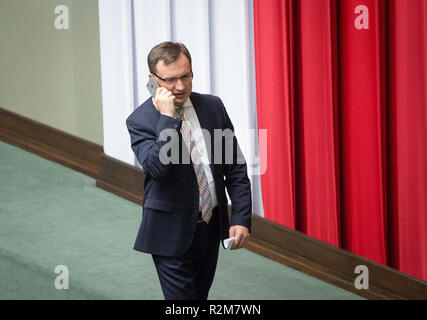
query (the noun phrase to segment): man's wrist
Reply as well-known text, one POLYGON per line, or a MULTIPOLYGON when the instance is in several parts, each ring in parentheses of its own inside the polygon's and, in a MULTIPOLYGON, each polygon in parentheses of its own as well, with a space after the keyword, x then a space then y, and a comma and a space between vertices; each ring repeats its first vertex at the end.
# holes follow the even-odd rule
POLYGON ((161 112, 161 114, 169 117, 175 118, 175 114, 174 113, 166 112, 161 112))
POLYGON ((161 132, 166 129, 167 130, 169 129, 180 130, 181 125, 181 121, 178 119, 169 116, 164 114, 160 114, 160 116, 156 129, 157 135, 160 136, 161 132))

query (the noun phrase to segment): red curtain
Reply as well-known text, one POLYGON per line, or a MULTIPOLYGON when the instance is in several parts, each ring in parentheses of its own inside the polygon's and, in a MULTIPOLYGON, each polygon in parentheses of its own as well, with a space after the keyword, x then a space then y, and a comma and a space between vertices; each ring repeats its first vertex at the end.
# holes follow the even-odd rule
POLYGON ((267 128, 267 172, 261 176, 264 217, 360 255, 395 268, 422 279, 427 280, 427 15, 427 0, 254 0, 255 49, 257 92, 258 128, 267 128))
POLYGON ((266 173, 261 178, 264 212, 265 217, 291 228, 295 228, 295 213, 294 152, 294 132, 293 55, 294 50, 293 39, 293 26, 292 7, 290 1, 254 1, 255 21, 254 36, 256 40, 255 53, 256 66, 257 112, 259 127, 267 129, 267 159, 280 159, 280 161, 268 161, 266 173))
POLYGON ((427 280, 427 0, 415 0, 401 1, 391 0, 388 7, 389 27, 389 100, 390 111, 389 115, 390 171, 390 185, 389 190, 391 198, 389 209, 391 232, 392 266, 402 271, 420 278, 427 280))
POLYGON ((385 198, 385 173, 386 169, 385 156, 385 98, 384 94, 385 82, 384 62, 385 58, 385 39, 384 35, 385 21, 384 0, 363 0, 364 7, 360 6, 360 0, 347 0, 340 2, 339 18, 340 44, 339 56, 340 82, 340 130, 342 166, 342 178, 343 230, 343 246, 352 252, 385 264, 387 263, 386 249, 385 198))
POLYGON ((340 246, 339 169, 338 128, 337 71, 335 62, 337 58, 337 36, 336 5, 335 1, 321 1, 303 0, 296 3, 294 8, 295 24, 295 67, 296 127, 295 141, 296 151, 296 171, 297 227, 300 231, 336 246, 340 246))

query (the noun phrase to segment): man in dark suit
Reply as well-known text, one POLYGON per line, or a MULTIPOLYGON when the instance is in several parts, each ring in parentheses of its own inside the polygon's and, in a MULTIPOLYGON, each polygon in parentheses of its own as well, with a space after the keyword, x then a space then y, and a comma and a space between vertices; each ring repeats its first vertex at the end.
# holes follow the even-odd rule
POLYGON ((131 146, 145 174, 143 208, 143 217, 134 247, 135 250, 152 254, 165 299, 207 299, 216 269, 220 241, 230 237, 235 237, 231 250, 244 247, 250 232, 252 207, 250 182, 247 175, 247 168, 237 142, 232 124, 222 102, 218 97, 192 92, 192 82, 193 76, 190 53, 182 43, 163 42, 153 48, 148 55, 148 64, 150 72, 159 86, 153 98, 148 99, 128 117, 126 123, 131 139, 131 146), (228 214, 225 187, 231 199, 231 219, 228 214))

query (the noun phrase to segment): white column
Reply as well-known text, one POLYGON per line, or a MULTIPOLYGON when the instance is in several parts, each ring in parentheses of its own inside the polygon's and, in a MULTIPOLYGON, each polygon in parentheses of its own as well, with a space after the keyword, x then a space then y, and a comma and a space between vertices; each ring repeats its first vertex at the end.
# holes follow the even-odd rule
POLYGON ((253 194, 253 211, 263 217, 259 170, 259 165, 256 154, 258 142, 256 133, 257 126, 256 92, 253 35, 253 22, 252 1, 242 0, 215 0, 210 2, 210 9, 211 27, 210 31, 211 55, 211 65, 212 93, 222 98, 228 113, 235 127, 236 135, 248 165, 248 173, 252 184, 253 194))
POLYGON ((192 65, 194 74, 193 87, 193 91, 203 93, 207 93, 211 92, 210 60, 210 40, 209 23, 210 19, 209 10, 209 0, 171 0, 171 13, 172 41, 184 43, 190 52, 192 59, 192 65))
POLYGON ((135 107, 140 105, 151 96, 146 87, 149 72, 147 64, 147 56, 152 47, 161 42, 171 40, 171 15, 170 0, 133 0, 133 11, 134 31, 133 35, 134 43, 134 56, 135 60, 134 67, 135 73, 134 77, 135 83, 135 107))
POLYGON ((100 44, 102 86, 103 121, 104 135, 104 152, 109 156, 130 164, 135 164, 135 158, 130 146, 130 138, 125 123, 126 117, 133 111, 134 107, 132 35, 131 0, 98 0, 99 12, 100 44))

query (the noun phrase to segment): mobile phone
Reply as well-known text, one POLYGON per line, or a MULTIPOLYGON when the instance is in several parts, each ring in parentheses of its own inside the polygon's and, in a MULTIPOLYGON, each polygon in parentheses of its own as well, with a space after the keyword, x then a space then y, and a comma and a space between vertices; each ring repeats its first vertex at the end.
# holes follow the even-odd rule
POLYGON ((147 88, 150 93, 153 97, 155 97, 157 89, 159 86, 157 82, 153 76, 151 75, 149 75, 149 79, 147 84, 147 88))

